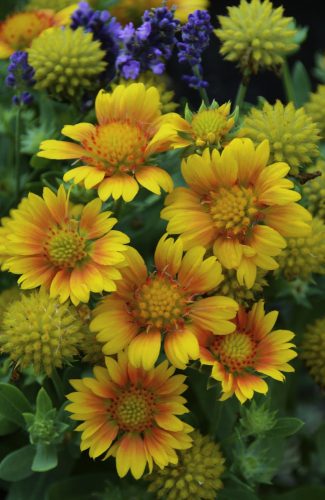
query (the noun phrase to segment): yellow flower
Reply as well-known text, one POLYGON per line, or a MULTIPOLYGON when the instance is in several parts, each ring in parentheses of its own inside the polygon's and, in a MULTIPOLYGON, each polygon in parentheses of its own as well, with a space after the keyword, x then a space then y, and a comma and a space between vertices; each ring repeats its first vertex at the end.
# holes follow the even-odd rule
POLYGON ((54 10, 39 10, 31 12, 19 12, 9 16, 4 21, 0 23, 0 59, 6 59, 17 50, 23 50, 29 47, 33 40, 39 36, 43 31, 53 26, 62 26, 70 23, 70 16, 75 8, 75 5, 56 13, 54 10))
POLYGON ((223 488, 223 484, 220 478, 225 469, 224 464, 225 460, 220 450, 219 444, 215 443, 210 436, 203 436, 196 430, 192 435, 193 441, 193 445, 191 449, 187 450, 182 450, 178 453, 179 459, 178 464, 172 464, 162 469, 155 469, 152 474, 148 475, 146 479, 150 484, 147 491, 156 493, 157 499, 174 500, 182 499, 185 500, 192 498, 196 500, 205 499, 215 500, 217 491, 223 488))
POLYGON ((325 317, 321 317, 312 324, 308 325, 303 337, 301 348, 301 356, 304 360, 314 380, 323 387, 325 387, 325 317))
POLYGON ((316 216, 321 219, 325 222, 325 161, 320 159, 316 162, 315 166, 308 169, 311 171, 320 171, 321 175, 305 183, 302 188, 302 193, 303 199, 308 209, 312 214, 314 216, 316 216))
POLYGON ((293 188, 293 183, 285 178, 289 170, 289 165, 280 162, 268 165, 269 151, 268 141, 264 141, 255 149, 250 139, 235 139, 226 146, 221 154, 216 150, 205 149, 202 156, 192 155, 182 162, 182 174, 189 187, 177 187, 166 199, 166 206, 162 211, 161 216, 169 221, 167 231, 171 234, 180 234, 186 250, 199 244, 208 249, 212 248, 215 255, 226 269, 236 269, 239 284, 250 288, 254 285, 257 267, 267 270, 274 270, 279 266, 274 258, 286 245, 285 237, 305 236, 309 233, 311 216, 308 211, 296 203, 301 197, 293 188))
POLYGON ((292 28, 293 18, 283 16, 283 6, 273 9, 273 4, 268 0, 253 0, 249 2, 245 0, 241 0, 239 6, 234 6, 228 7, 228 16, 218 16, 221 27, 214 32, 221 41, 221 47, 220 52, 227 60, 237 62, 244 73, 257 73, 260 68, 273 68, 283 63, 286 55, 298 47, 294 40, 296 29, 292 28))
POLYGON ((159 134, 163 125, 170 119, 169 114, 161 115, 161 106, 159 92, 154 86, 146 89, 143 83, 136 83, 126 86, 120 85, 115 88, 112 93, 107 93, 103 90, 98 93, 95 105, 98 125, 87 123, 80 123, 76 125, 67 125, 62 130, 62 134, 82 144, 80 145, 71 142, 48 140, 41 143, 41 151, 37 156, 53 159, 81 159, 84 165, 69 170, 64 176, 65 182, 73 179, 75 183, 84 183, 86 189, 97 188, 99 197, 105 202, 111 195, 115 200, 121 197, 128 202, 135 197, 139 189, 138 183, 155 194, 161 194, 161 188, 168 192, 172 191, 173 185, 171 177, 166 171, 156 166, 152 166, 150 158, 153 154, 168 150, 170 141, 168 137, 159 138, 159 134))
POLYGON ((135 368, 129 363, 126 353, 120 353, 116 362, 113 358, 106 357, 106 367, 95 367, 93 373, 95 377, 69 381, 76 391, 66 397, 72 402, 65 409, 72 413, 71 419, 83 421, 75 430, 81 431, 81 451, 89 449, 89 456, 94 459, 105 453, 103 460, 115 455, 118 475, 123 478, 130 470, 136 480, 144 474, 146 466, 152 471, 153 463, 163 468, 170 463, 178 463, 178 458, 175 450, 190 448, 192 439, 188 434, 194 429, 183 422, 177 416, 189 412, 184 405, 187 401, 180 395, 188 388, 184 383, 185 375, 174 375, 175 369, 168 366, 167 360, 149 371, 135 368))
MULTIPOLYGON (((161 7, 162 3, 161 0, 121 0, 110 7, 110 12, 120 20, 121 22, 126 23, 130 21, 139 21, 145 10, 161 7)), ((209 0, 167 0, 166 4, 170 8, 174 6, 176 7, 175 17, 182 22, 186 22, 189 14, 199 9, 199 10, 206 9, 209 3, 209 0)))
POLYGON ((278 259, 279 265, 278 272, 281 272, 288 281, 298 277, 304 280, 308 280, 313 273, 321 274, 325 274, 325 226, 323 221, 315 217, 311 223, 311 234, 305 237, 291 238, 287 239, 287 247, 283 250, 278 259))
POLYGON ((134 82, 143 83, 146 89, 148 89, 151 87, 156 87, 160 95, 161 107, 161 111, 163 114, 168 113, 174 111, 178 107, 177 103, 173 101, 174 95, 174 91, 169 89, 170 83, 168 77, 165 75, 156 75, 150 71, 145 72, 140 74, 140 76, 135 80, 126 80, 122 78, 119 79, 117 84, 112 83, 110 87, 114 90, 118 85, 129 85, 134 82))
POLYGON ((6 310, 11 303, 19 297, 21 292, 20 291, 18 286, 14 286, 5 290, 0 293, 0 329, 3 319, 3 315, 6 310))
POLYGON ((325 137, 325 85, 318 85, 316 93, 311 93, 309 99, 307 103, 305 103, 304 107, 307 113, 317 125, 320 130, 321 137, 324 139, 325 137))
POLYGON ((299 167, 307 166, 313 162, 314 158, 319 156, 318 141, 319 143, 319 129, 309 116, 308 116, 303 108, 296 110, 292 102, 284 106, 278 99, 274 106, 265 101, 262 109, 252 108, 244 120, 243 125, 239 132, 239 136, 252 139, 256 146, 265 139, 269 139, 270 149, 270 161, 285 161, 290 167, 290 173, 296 175, 299 171, 299 167))
POLYGON ((230 298, 218 296, 202 298, 203 294, 212 290, 222 281, 221 267, 214 257, 204 258, 205 248, 198 246, 183 254, 183 246, 180 240, 175 241, 165 235, 159 241, 155 254, 155 271, 148 274, 144 261, 136 250, 130 248, 126 255, 128 267, 121 269, 122 279, 117 284, 117 291, 104 299, 94 310, 95 317, 89 328, 98 332, 97 339, 105 344, 103 348, 104 354, 115 354, 128 346, 128 354, 130 361, 134 366, 149 369, 153 367, 159 356, 162 339, 167 358, 176 367, 184 369, 189 360, 198 358, 199 352, 197 333, 201 328, 220 334, 229 334, 235 328, 231 321, 238 309, 237 303, 230 298))
POLYGON ((74 307, 68 303, 61 305, 57 299, 51 299, 49 294, 42 288, 39 292, 32 292, 28 294, 20 293, 19 298, 9 304, 4 314, 0 330, 0 347, 2 351, 9 354, 10 358, 21 368, 32 366, 36 373, 45 373, 50 376, 55 367, 61 368, 65 361, 69 361, 79 353, 79 349, 83 336, 83 324, 74 307))
POLYGON ((231 102, 226 103, 219 107, 214 100, 209 108, 202 104, 197 113, 192 113, 187 106, 185 110, 185 120, 175 113, 169 122, 171 123, 164 128, 164 132, 173 136, 172 144, 174 148, 193 146, 194 149, 199 149, 207 147, 215 148, 220 148, 222 144, 225 140, 228 133, 234 125, 235 121, 234 116, 229 114, 230 112, 231 102))
POLYGON ((211 377, 222 383, 222 393, 221 400, 225 400, 235 394, 239 401, 243 403, 254 396, 254 392, 266 394, 268 390, 268 386, 264 379, 265 374, 276 380, 283 381, 285 378, 282 372, 291 372, 295 370, 287 363, 298 355, 291 349, 296 346, 290 342, 294 336, 293 332, 286 330, 272 330, 278 315, 277 310, 265 314, 263 300, 253 305, 252 309, 246 312, 242 307, 239 311, 236 320, 236 331, 226 336, 218 336, 203 332, 199 336, 201 364, 212 365, 211 377))
POLYGON ((47 91, 55 97, 74 97, 83 93, 85 89, 99 88, 98 77, 105 69, 107 64, 104 60, 105 53, 100 47, 100 42, 93 40, 93 33, 86 33, 81 27, 75 30, 68 28, 61 28, 57 27, 46 31, 33 41, 28 52, 28 57, 29 63, 35 70, 35 88, 47 91))
POLYGON ((117 267, 125 260, 124 253, 129 239, 123 232, 111 230, 118 220, 110 217, 111 212, 101 212, 102 204, 98 198, 85 205, 79 217, 74 217, 63 184, 55 195, 48 187, 43 189, 43 197, 30 193, 18 209, 12 211, 11 219, 7 224, 8 234, 6 246, 7 257, 3 267, 13 273, 22 275, 18 281, 23 289, 31 289, 43 285, 50 290, 51 299, 60 296, 60 302, 64 302, 70 297, 73 303, 88 302, 90 292, 112 291, 116 289, 115 281, 121 277, 117 267))

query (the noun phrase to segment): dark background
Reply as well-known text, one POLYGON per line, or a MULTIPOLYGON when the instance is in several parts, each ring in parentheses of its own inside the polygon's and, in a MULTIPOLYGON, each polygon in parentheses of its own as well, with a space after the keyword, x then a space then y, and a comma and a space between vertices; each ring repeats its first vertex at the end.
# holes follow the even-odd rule
MULTIPOLYGON (((308 26, 309 30, 306 39, 302 44, 300 50, 290 57, 288 61, 291 68, 299 59, 305 66, 311 78, 313 91, 315 90, 318 82, 312 75, 315 53, 325 51, 325 1, 289 0, 285 1, 273 0, 273 7, 284 6, 284 15, 294 17, 299 27, 308 26)), ((240 73, 233 62, 224 61, 219 53, 219 41, 213 33, 210 45, 203 56, 204 77, 209 83, 208 92, 210 99, 215 98, 220 104, 229 100, 234 100, 241 77, 240 73)), ((258 96, 264 96, 269 102, 274 103, 277 98, 285 101, 281 79, 270 71, 263 71, 251 79, 248 90, 246 100, 255 103, 258 96)), ((212 23, 215 28, 219 27, 217 15, 227 15, 227 6, 234 6, 239 5, 239 0, 210 0, 210 10, 212 23)), ((176 87, 177 98, 185 94, 194 105, 198 105, 200 101, 196 91, 188 90, 184 84, 178 83, 176 87)), ((180 65, 174 60, 171 65, 170 72, 175 81, 180 82, 182 71, 185 71, 185 65, 180 65)))

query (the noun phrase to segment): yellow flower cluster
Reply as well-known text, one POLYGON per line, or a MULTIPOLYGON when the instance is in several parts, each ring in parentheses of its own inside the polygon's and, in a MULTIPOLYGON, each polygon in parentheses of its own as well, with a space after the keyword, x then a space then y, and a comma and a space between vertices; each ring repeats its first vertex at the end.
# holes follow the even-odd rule
POLYGON ((310 371, 310 373, 317 383, 324 387, 325 385, 325 318, 321 317, 312 324, 308 326, 303 338, 301 349, 301 355, 310 371))
POLYGON ((308 209, 314 217, 315 216, 321 219, 325 222, 325 162, 321 159, 316 162, 315 166, 308 169, 312 172, 318 172, 321 174, 319 176, 311 180, 304 185, 302 189, 303 197, 305 203, 308 209))
POLYGON ((307 113, 317 125, 320 131, 321 136, 324 140, 325 136, 325 85, 318 85, 316 93, 311 93, 308 101, 304 106, 307 113))

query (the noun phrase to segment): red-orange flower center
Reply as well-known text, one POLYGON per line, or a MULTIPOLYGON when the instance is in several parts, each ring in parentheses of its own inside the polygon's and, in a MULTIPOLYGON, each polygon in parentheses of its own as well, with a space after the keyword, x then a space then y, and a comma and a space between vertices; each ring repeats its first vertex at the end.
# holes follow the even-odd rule
POLYGON ((129 388, 119 394, 116 399, 112 400, 108 410, 112 419, 118 423, 120 429, 128 432, 132 431, 141 432, 153 426, 153 417, 155 405, 154 396, 152 392, 141 388, 137 388, 134 386, 130 386, 129 388))
POLYGON ((27 13, 18 13, 10 17, 3 23, 1 31, 1 38, 13 48, 16 50, 24 49, 30 45, 33 39, 37 37, 40 33, 51 25, 50 18, 48 15, 43 15, 31 12, 27 13))
POLYGON ((166 276, 161 274, 155 274, 148 278, 148 280, 136 291, 135 296, 134 313, 137 320, 142 326, 151 325, 156 327, 165 329, 172 328, 183 318, 186 313, 185 305, 186 303, 186 298, 183 291, 177 283, 166 276))
POLYGON ((231 372, 240 372, 242 369, 254 366, 254 362, 257 350, 257 346, 256 342, 249 333, 235 332, 228 335, 216 337, 211 347, 213 352, 221 363, 231 372))
POLYGON ((258 208, 256 204, 256 199, 251 188, 246 188, 237 186, 233 186, 229 188, 220 187, 217 191, 211 192, 208 202, 209 204, 209 210, 214 221, 215 226, 222 232, 236 235, 242 232, 246 232, 249 227, 256 219, 258 212, 258 208))
POLYGON ((98 168, 105 170, 108 176, 112 175, 118 170, 122 172, 135 171, 136 167, 145 163, 145 150, 148 143, 148 135, 137 125, 131 124, 126 121, 120 122, 113 122, 96 127, 96 131, 88 138, 82 142, 84 149, 89 153, 89 157, 82 158, 86 163, 90 162, 98 168))
POLYGON ((84 238, 80 236, 75 227, 70 227, 66 228, 61 228, 51 229, 46 241, 45 240, 44 247, 46 256, 50 262, 56 266, 64 268, 71 268, 75 267, 76 263, 82 260, 87 254, 85 250, 86 243, 84 238))

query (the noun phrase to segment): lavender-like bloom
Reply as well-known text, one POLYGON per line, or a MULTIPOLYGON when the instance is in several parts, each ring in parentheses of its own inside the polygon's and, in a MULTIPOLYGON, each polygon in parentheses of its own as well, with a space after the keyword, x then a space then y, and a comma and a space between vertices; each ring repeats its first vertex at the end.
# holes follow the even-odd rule
POLYGON ((107 11, 94 11, 87 2, 82 1, 78 5, 78 9, 75 10, 71 17, 72 21, 70 27, 75 30, 79 27, 83 27, 86 32, 90 32, 93 34, 93 38, 101 43, 101 48, 106 52, 105 59, 108 63, 108 72, 111 74, 115 64, 116 58, 119 52, 120 38, 122 32, 122 28, 119 22, 107 11))
POLYGON ((156 74, 162 74, 165 70, 166 62, 170 59, 176 40, 176 33, 179 26, 179 21, 174 19, 174 10, 166 7, 161 7, 145 11, 142 19, 142 23, 140 27, 136 29, 132 23, 126 26, 122 35, 123 47, 117 59, 116 64, 117 69, 125 79, 136 79, 142 71, 150 70, 156 74))
POLYGON ((207 82, 202 79, 202 68, 201 64, 203 51, 208 47, 210 38, 213 28, 210 21, 211 20, 210 16, 206 10, 196 10, 195 12, 189 15, 187 23, 182 27, 181 36, 182 41, 177 43, 178 55, 178 59, 180 63, 188 63, 193 70, 194 75, 184 75, 183 78, 188 83, 190 87, 197 88, 203 88, 208 86, 207 82))
POLYGON ((33 98, 31 94, 27 89, 31 87, 35 84, 33 67, 28 64, 28 54, 23 51, 17 51, 10 56, 9 63, 7 70, 7 76, 5 82, 7 86, 16 90, 17 94, 13 98, 13 103, 17 105, 24 104, 29 105, 33 102, 33 98))

